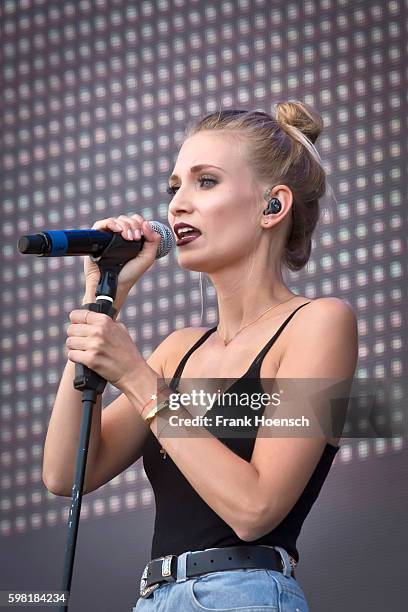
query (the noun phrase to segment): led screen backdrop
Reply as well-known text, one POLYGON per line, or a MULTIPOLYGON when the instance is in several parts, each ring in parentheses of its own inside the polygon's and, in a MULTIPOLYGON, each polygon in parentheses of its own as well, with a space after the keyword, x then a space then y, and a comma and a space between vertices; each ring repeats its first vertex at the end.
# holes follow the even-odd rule
MULTIPOLYGON (((217 108, 253 108, 271 111, 277 101, 293 98, 312 104, 324 118, 325 128, 317 143, 330 183, 307 267, 298 273, 284 271, 291 290, 311 298, 334 295, 350 302, 358 319, 360 347, 357 377, 406 377, 406 263, 407 201, 406 64, 407 3, 403 1, 304 0, 284 3, 272 1, 132 0, 5 0, 0 4, 2 61, 1 203, 2 207, 2 345, 0 488, 0 536, 3 540, 48 527, 65 528, 70 501, 48 493, 41 480, 42 450, 50 413, 64 362, 65 333, 69 311, 81 303, 83 287, 81 258, 43 259, 19 255, 15 246, 20 235, 46 229, 89 228, 98 218, 136 212, 167 224, 168 197, 166 187, 187 122, 217 108)), ((169 332, 182 326, 215 325, 217 318, 215 291, 206 277, 200 288, 199 274, 180 269, 174 249, 142 278, 124 308, 123 317, 145 359, 169 332), (201 287, 205 306, 201 318, 201 287)), ((153 494, 139 461, 102 488, 83 499, 81 521, 153 509, 153 494)), ((402 438, 345 440, 334 464, 345 471, 351 464, 405 451, 406 439, 402 438)), ((116 395, 111 386, 103 397, 106 406, 116 395)))

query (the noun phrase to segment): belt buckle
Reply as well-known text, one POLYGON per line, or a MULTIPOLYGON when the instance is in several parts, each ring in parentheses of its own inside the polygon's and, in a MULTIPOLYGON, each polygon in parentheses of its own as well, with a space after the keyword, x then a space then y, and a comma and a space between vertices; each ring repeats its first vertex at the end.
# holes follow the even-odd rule
POLYGON ((143 571, 142 576, 140 582, 140 596, 144 598, 146 598, 150 596, 150 594, 160 585, 157 582, 153 584, 148 587, 146 587, 147 583, 147 574, 150 562, 148 563, 147 563, 143 571))
MULTIPOLYGON (((140 597, 146 598, 150 596, 153 592, 156 589, 160 586, 161 582, 156 582, 147 587, 147 575, 150 561, 144 568, 140 582, 140 597)), ((175 555, 168 555, 164 557, 159 557, 159 559, 162 559, 162 564, 161 571, 164 581, 169 581, 166 579, 172 575, 171 570, 172 560, 175 555)))
POLYGON ((176 555, 171 554, 164 557, 163 556, 162 567, 161 571, 163 577, 166 578, 173 575, 172 574, 171 569, 173 558, 176 558, 176 555))

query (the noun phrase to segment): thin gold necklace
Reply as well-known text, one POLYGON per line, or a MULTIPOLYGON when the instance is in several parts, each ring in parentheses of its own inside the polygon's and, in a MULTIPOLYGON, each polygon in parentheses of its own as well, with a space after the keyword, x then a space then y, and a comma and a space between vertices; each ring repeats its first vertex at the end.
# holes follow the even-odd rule
POLYGON ((218 325, 216 329, 218 335, 223 342, 225 347, 226 346, 244 329, 258 320, 265 314, 272 309, 293 299, 298 296, 293 296, 287 300, 274 305, 269 307, 263 312, 254 320, 248 323, 243 326, 227 341, 224 340, 219 333, 218 329, 218 325))

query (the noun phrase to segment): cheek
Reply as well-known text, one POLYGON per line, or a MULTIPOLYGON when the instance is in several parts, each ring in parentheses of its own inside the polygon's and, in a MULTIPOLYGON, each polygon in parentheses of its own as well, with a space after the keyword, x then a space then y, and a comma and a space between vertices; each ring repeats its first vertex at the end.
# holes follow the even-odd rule
POLYGON ((211 201, 211 203, 205 211, 205 226, 217 233, 218 229, 223 227, 227 227, 231 228, 237 226, 242 212, 239 208, 239 203, 237 206, 237 197, 233 197, 229 193, 225 196, 219 195, 211 201))
POLYGON ((243 224, 248 223, 254 211, 254 207, 253 198, 249 197, 244 185, 241 189, 238 185, 236 188, 227 190, 222 193, 217 194, 211 202, 212 213, 217 216, 215 218, 224 220, 231 224, 234 223, 239 223, 243 224))
POLYGON ((251 228, 250 219, 245 210, 244 210, 238 205, 232 205, 220 208, 216 211, 215 211, 210 224, 212 230, 216 236, 223 235, 223 242, 225 238, 229 241, 233 240, 245 240, 245 236, 247 236, 251 228))

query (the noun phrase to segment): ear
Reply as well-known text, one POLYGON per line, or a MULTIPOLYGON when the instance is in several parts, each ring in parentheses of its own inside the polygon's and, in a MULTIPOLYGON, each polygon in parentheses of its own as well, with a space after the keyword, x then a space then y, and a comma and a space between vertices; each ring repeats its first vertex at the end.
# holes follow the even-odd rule
POLYGON ((266 225, 272 226, 276 224, 275 222, 281 222, 283 218, 287 215, 291 216, 291 211, 293 203, 293 195, 291 190, 285 185, 277 185, 272 188, 266 189, 264 193, 263 207, 262 210, 267 209, 267 203, 273 198, 277 198, 280 202, 282 207, 280 211, 274 214, 263 215, 262 223, 266 220, 266 225))
POLYGON ((280 184, 273 187, 266 188, 264 192, 264 197, 267 202, 272 198, 275 197, 279 199, 282 205, 282 208, 286 210, 292 206, 293 202, 293 194, 291 190, 288 186, 283 184, 280 184))

